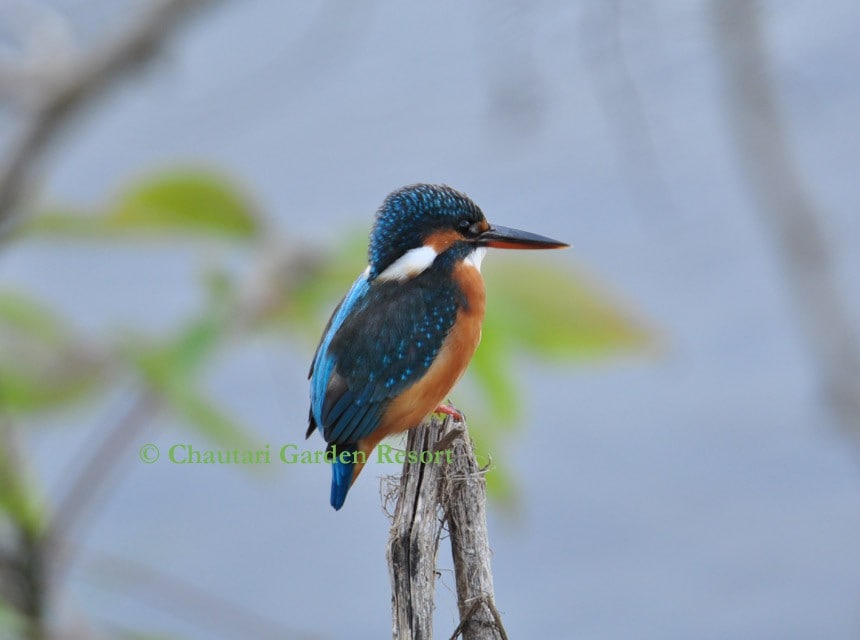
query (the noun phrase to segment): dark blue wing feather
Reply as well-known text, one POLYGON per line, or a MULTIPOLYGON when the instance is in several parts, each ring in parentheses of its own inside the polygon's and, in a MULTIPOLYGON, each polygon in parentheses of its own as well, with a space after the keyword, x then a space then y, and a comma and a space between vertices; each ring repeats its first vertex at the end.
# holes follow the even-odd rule
POLYGON ((434 278, 426 272, 406 282, 380 281, 367 282, 364 276, 357 281, 334 315, 316 355, 311 376, 311 415, 327 442, 341 445, 355 443, 376 430, 389 402, 421 378, 433 362, 452 327, 462 300, 460 291, 449 279, 434 278))
POLYGON ((326 390, 333 375, 336 361, 329 349, 332 340, 351 311, 362 304, 362 300, 366 297, 369 287, 366 271, 354 281, 354 283, 331 317, 315 354, 310 370, 309 377, 311 381, 311 408, 310 413, 311 423, 323 432, 323 408, 326 398, 326 390))

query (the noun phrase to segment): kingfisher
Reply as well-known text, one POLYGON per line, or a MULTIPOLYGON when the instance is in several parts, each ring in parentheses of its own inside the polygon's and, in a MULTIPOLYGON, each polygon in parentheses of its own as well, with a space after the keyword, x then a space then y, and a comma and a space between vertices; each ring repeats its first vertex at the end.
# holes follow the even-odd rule
POLYGON ((566 243, 533 233, 489 224, 480 208, 466 195, 446 185, 414 184, 389 193, 378 210, 370 236, 367 267, 335 309, 325 329, 310 368, 310 412, 306 438, 318 429, 327 443, 327 460, 332 461, 331 505, 338 511, 370 454, 382 439, 416 426, 433 412, 457 413, 442 403, 466 369, 479 343, 485 311, 485 286, 479 269, 489 247, 508 249, 551 249, 567 247, 566 243))

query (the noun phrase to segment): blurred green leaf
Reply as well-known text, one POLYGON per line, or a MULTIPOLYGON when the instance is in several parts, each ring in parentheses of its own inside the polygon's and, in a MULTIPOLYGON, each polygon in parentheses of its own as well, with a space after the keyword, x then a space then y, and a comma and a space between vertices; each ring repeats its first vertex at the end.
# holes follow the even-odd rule
POLYGON ((90 213, 52 209, 30 216, 14 229, 14 235, 19 236, 53 237, 83 239, 83 240, 112 238, 117 235, 116 230, 106 223, 104 217, 91 215, 90 213))
POLYGON ((98 371, 88 366, 77 367, 63 366, 60 370, 49 367, 34 367, 30 364, 26 365, 9 365, 0 362, 0 406, 9 413, 18 414, 55 410, 90 396, 98 387, 100 380, 98 371))
POLYGON ((127 345, 128 351, 148 380, 159 386, 170 386, 169 378, 180 379, 184 382, 193 378, 214 354, 226 337, 233 302, 232 289, 228 282, 218 275, 210 274, 206 281, 208 299, 200 316, 192 320, 161 344, 132 341, 127 345))
POLYGON ((253 449, 250 431, 229 416, 212 401, 196 389, 196 373, 204 355, 208 355, 216 343, 201 331, 187 333, 187 340, 177 342, 172 349, 137 350, 131 354, 132 361, 148 385, 170 410, 190 426, 217 443, 232 447, 242 445, 253 449), (209 343, 205 348, 201 348, 205 343, 209 343))
POLYGON ((230 447, 238 447, 244 449, 252 449, 257 447, 249 429, 230 416, 210 399, 188 386, 175 385, 167 390, 167 397, 171 408, 191 426, 195 428, 203 435, 215 442, 230 447))
POLYGON ((489 264, 484 269, 487 291, 487 309, 481 343, 470 365, 468 377, 479 386, 489 417, 497 428, 518 421, 521 411, 521 395, 518 391, 515 356, 520 354, 558 362, 592 360, 631 350, 643 349, 654 341, 651 333, 632 314, 594 282, 581 273, 535 259, 522 260, 523 256, 513 256, 507 260, 501 256, 492 256, 499 257, 498 264, 489 264))
POLYGON ((485 334, 496 333, 503 336, 498 347, 517 349, 529 354, 556 361, 596 359, 624 351, 641 350, 653 342, 653 335, 631 312, 607 293, 605 288, 581 273, 541 261, 532 260, 507 261, 487 266, 485 270, 488 294, 485 334))
POLYGON ((348 240, 337 250, 328 255, 310 270, 303 279, 297 283, 290 296, 282 300, 280 305, 270 311, 269 323, 293 331, 299 331, 311 340, 318 340, 323 328, 335 306, 347 292, 354 281, 367 266, 367 234, 352 233, 347 235, 348 240))
POLYGON ((178 377, 189 378, 197 373, 202 366, 218 347, 223 332, 222 319, 217 313, 210 312, 198 321, 191 324, 185 329, 161 351, 159 366, 163 367, 166 374, 178 377))
POLYGON ((0 600, 0 638, 24 638, 31 637, 31 626, 26 617, 11 607, 4 601, 0 600))
POLYGON ((205 436, 220 444, 253 448, 250 431, 226 413, 213 401, 197 390, 198 378, 201 371, 227 337, 230 319, 229 288, 222 280, 210 280, 210 303, 200 317, 191 322, 174 337, 159 345, 132 343, 125 349, 132 362, 148 384, 174 413, 205 436))
POLYGON ((17 528, 27 533, 34 540, 44 527, 44 514, 42 506, 35 496, 28 492, 27 478, 21 476, 20 461, 10 459, 12 453, 7 446, 0 446, 0 512, 4 513, 15 523, 17 528))
POLYGON ((54 345, 66 337, 67 331, 59 317, 46 307, 31 298, 19 293, 10 291, 0 291, 0 324, 5 325, 8 330, 24 333, 35 339, 54 345))
POLYGON ((518 509, 520 499, 516 481, 509 470, 510 466, 500 465, 494 465, 489 469, 485 475, 487 492, 489 498, 499 504, 505 505, 507 509, 514 510, 518 509))
POLYGON ((52 410, 89 396, 99 388, 106 363, 75 335, 61 316, 27 296, 16 292, 0 291, 0 351, 3 355, 0 365, 0 404, 6 411, 15 414, 52 410))
POLYGON ((485 404, 490 410, 492 418, 503 425, 512 423, 518 419, 520 412, 520 404, 518 391, 510 360, 510 340, 502 333, 484 331, 481 343, 470 364, 468 378, 475 381, 484 396, 485 404))
POLYGON ((107 222, 116 229, 141 231, 207 233, 235 238, 245 238, 257 235, 260 230, 258 222, 247 199, 223 177, 197 170, 175 170, 145 179, 122 194, 109 209, 106 218, 107 222))
POLYGON ((107 237, 176 236, 211 236, 239 240, 257 237, 261 234, 261 224, 249 199, 229 180, 215 173, 197 169, 175 169, 158 173, 142 179, 123 192, 105 209, 97 215, 84 215, 68 211, 47 211, 28 220, 17 230, 17 234, 98 239, 107 237))

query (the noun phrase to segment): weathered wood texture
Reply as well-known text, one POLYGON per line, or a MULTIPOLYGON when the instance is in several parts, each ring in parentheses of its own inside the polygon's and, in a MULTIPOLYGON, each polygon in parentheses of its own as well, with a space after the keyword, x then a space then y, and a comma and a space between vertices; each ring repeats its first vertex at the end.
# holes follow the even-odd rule
POLYGON ((433 462, 406 462, 396 492, 396 504, 392 520, 387 552, 392 589, 393 633, 394 640, 428 640, 433 637, 433 619, 437 553, 440 536, 445 527, 449 532, 454 564, 460 621, 451 638, 461 637, 465 640, 508 640, 495 605, 486 520, 486 488, 482 470, 478 467, 465 424, 448 418, 444 422, 431 418, 408 434, 406 449, 410 452, 451 452, 450 456, 440 453, 433 462))
MULTIPOLYGON (((439 500, 440 488, 443 484, 443 469, 437 464, 415 465, 406 462, 401 476, 388 544, 387 553, 392 590, 393 636, 396 640, 428 640, 432 638, 436 560, 443 519, 439 500)), ((423 425, 409 432, 406 449, 410 451, 432 450, 436 431, 423 425)))

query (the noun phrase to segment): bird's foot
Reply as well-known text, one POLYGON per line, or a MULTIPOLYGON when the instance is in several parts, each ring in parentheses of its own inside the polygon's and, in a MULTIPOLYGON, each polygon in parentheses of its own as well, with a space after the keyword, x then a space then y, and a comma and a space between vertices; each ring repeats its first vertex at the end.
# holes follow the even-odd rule
POLYGON ((438 405, 434 412, 436 414, 442 414, 450 416, 455 420, 459 422, 464 422, 464 416, 461 412, 451 405, 446 404, 442 404, 438 405))

